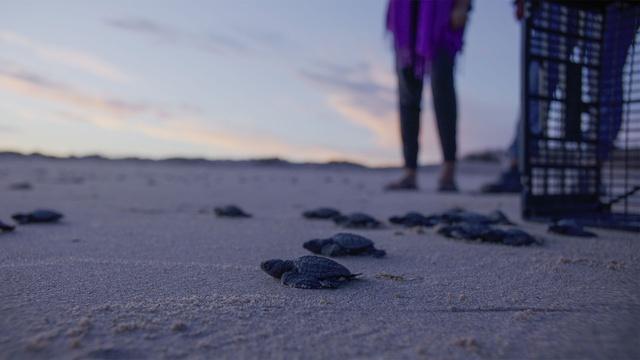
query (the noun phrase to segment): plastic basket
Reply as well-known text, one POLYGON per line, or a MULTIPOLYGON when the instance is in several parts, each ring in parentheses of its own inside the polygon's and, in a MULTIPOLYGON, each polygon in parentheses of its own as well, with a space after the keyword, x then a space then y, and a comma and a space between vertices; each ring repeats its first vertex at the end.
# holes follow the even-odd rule
POLYGON ((640 3, 627 1, 532 1, 527 1, 527 14, 523 27, 523 47, 522 98, 523 118, 520 129, 520 162, 523 186, 523 218, 539 220, 573 218, 586 225, 640 231, 640 52, 638 30, 640 23, 640 3))

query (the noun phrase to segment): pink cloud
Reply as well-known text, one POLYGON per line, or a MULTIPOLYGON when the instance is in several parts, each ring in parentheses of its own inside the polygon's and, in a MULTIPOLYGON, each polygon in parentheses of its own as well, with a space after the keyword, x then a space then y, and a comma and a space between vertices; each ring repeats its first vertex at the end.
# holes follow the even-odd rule
POLYGON ((0 89, 32 99, 45 101, 69 109, 64 112, 69 121, 83 121, 98 127, 115 130, 141 133, 152 138, 204 145, 214 151, 222 151, 243 156, 276 156, 301 160, 323 161, 336 160, 345 160, 357 161, 372 164, 366 154, 341 151, 328 147, 309 145, 292 144, 277 138, 259 134, 237 133, 231 130, 212 127, 213 120, 206 117, 198 111, 190 111, 189 107, 181 106, 175 109, 155 105, 138 103, 104 97, 75 89, 49 80, 39 75, 22 71, 0 71, 0 89), (150 118, 154 121, 142 121, 150 118))
POLYGON ((0 31, 0 43, 4 44, 3 46, 9 45, 26 49, 42 59, 83 71, 108 80, 120 83, 128 83, 131 79, 131 77, 115 66, 102 59, 88 53, 39 42, 35 40, 13 32, 7 31, 0 31))

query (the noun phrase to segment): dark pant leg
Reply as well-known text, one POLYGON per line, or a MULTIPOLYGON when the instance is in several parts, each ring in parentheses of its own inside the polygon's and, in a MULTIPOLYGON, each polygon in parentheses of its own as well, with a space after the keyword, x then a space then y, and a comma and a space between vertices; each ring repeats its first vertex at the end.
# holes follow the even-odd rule
POLYGON ((406 168, 413 169, 417 169, 417 160, 419 148, 420 114, 423 85, 422 78, 416 76, 414 72, 410 67, 404 68, 397 67, 398 83, 399 107, 401 135, 403 148, 403 154, 406 168))
POLYGON ((614 149, 614 143, 622 126, 624 118, 623 114, 624 104, 624 81, 630 81, 632 75, 625 74, 623 70, 629 53, 632 49, 640 25, 637 20, 638 13, 632 9, 626 10, 614 4, 607 7, 604 28, 604 38, 602 52, 601 78, 599 91, 600 111, 600 118, 597 138, 599 143, 598 155, 600 159, 607 160, 610 151, 614 149))
POLYGON ((431 75, 431 81, 433 100, 436 119, 444 160, 448 162, 452 162, 456 160, 457 143, 456 144, 457 128, 457 103, 454 85, 454 57, 450 55, 445 51, 439 51, 432 64, 431 75))

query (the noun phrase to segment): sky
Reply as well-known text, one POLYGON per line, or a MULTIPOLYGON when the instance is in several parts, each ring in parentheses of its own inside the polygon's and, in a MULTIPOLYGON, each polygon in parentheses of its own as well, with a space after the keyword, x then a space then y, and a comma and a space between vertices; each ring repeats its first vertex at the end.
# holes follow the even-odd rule
MULTIPOLYGON (((156 158, 181 156, 226 159, 278 157, 296 161, 352 160, 370 165, 400 165, 401 161, 396 104, 396 84, 390 38, 383 29, 387 0, 144 0, 77 1, 3 0, 0 22, 0 150, 47 153, 59 156, 97 154, 114 157, 133 156, 156 158)), ((459 107, 459 153, 506 147, 513 133, 518 110, 519 50, 520 26, 514 19, 510 0, 476 0, 466 34, 463 52, 457 60, 456 79, 459 107)), ((424 90, 420 162, 433 163, 441 160, 429 86, 424 90)))

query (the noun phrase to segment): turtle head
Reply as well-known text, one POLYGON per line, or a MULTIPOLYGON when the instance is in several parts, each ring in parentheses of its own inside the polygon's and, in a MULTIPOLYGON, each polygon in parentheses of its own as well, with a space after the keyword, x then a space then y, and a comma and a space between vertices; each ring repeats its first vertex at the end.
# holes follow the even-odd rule
POLYGON ((262 262, 260 266, 262 270, 271 276, 275 278, 281 278, 283 274, 294 269, 294 265, 292 261, 286 261, 278 259, 273 259, 262 262))
POLYGON ((317 254, 321 254, 322 252, 322 248, 330 242, 332 240, 326 239, 313 239, 315 240, 310 240, 304 243, 303 246, 305 249, 313 253, 317 254))

